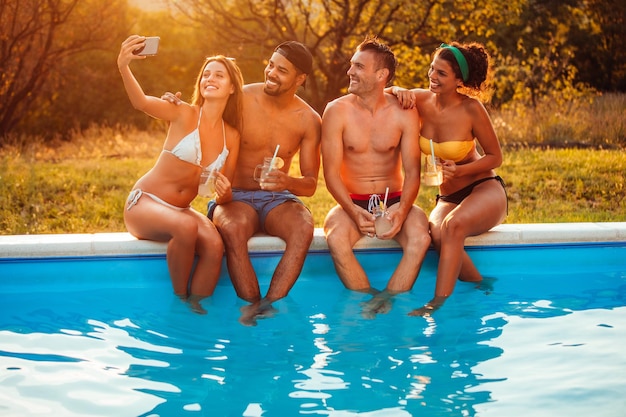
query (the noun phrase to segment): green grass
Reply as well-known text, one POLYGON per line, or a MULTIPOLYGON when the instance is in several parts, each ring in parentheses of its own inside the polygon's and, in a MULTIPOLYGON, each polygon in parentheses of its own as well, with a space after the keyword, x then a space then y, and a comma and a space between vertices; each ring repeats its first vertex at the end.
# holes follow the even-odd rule
MULTIPOLYGON (((83 133, 73 133, 70 140, 50 144, 29 138, 15 138, 13 144, 0 148, 0 234, 88 233, 125 231, 122 214, 123 204, 131 187, 138 178, 151 168, 162 147, 163 131, 144 132, 126 128, 109 129, 95 127, 83 133)), ((509 213, 505 223, 601 222, 626 221, 624 172, 626 168, 624 125, 625 96, 610 96, 602 103, 591 104, 601 115, 586 116, 578 110, 570 114, 567 124, 576 125, 601 121, 586 136, 602 139, 603 146, 595 144, 596 148, 549 148, 546 141, 533 148, 509 137, 503 143, 504 162, 498 172, 508 185, 509 213)), ((318 189, 313 197, 302 199, 313 212, 316 227, 321 227, 326 213, 335 203, 325 187, 321 171, 318 189)), ((528 122, 505 111, 493 116, 499 137, 506 136, 506 130, 522 131, 528 122)), ((432 210, 437 189, 433 187, 422 187, 416 203, 428 213, 432 210)), ((196 209, 205 213, 207 200, 199 197, 192 203, 196 209)), ((583 136, 572 136, 572 143, 584 143, 583 136)), ((544 123, 548 129, 553 116, 546 115, 544 123)), ((539 118, 542 111, 534 109, 532 117, 539 118)), ((579 109, 582 105, 569 105, 571 109, 579 109)))
POLYGON ((624 207, 625 184, 623 174, 626 168, 626 159, 622 150, 558 149, 520 149, 506 152, 502 168, 499 172, 507 182, 510 208, 507 223, 568 222, 580 222, 591 221, 598 222, 626 220, 626 211, 624 207))
MULTIPOLYGON (((92 160, 70 159, 51 161, 1 156, 0 161, 0 201, 0 234, 80 233, 125 231, 122 216, 123 203, 134 181, 152 166, 155 158, 114 158, 100 157, 92 160)), ((583 222, 626 221, 624 172, 626 172, 626 159, 622 151, 602 150, 561 149, 556 150, 518 149, 505 152, 504 164, 498 172, 508 185, 509 207, 508 223, 583 222)), ((335 203, 326 189, 321 175, 316 195, 303 199, 314 215, 316 227, 320 227, 327 212, 335 203)), ((422 187, 417 202, 427 213, 433 208, 436 188, 422 187)), ((197 198, 192 205, 201 212, 205 211, 207 199, 197 198)))

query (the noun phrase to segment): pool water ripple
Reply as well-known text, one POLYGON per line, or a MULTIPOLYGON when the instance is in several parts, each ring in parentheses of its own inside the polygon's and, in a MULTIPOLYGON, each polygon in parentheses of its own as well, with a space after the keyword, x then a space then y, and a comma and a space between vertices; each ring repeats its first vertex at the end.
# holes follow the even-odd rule
MULTIPOLYGON (((431 318, 408 317, 407 313, 429 298, 434 284, 434 268, 426 264, 413 291, 396 296, 391 312, 368 320, 361 315, 361 303, 370 297, 345 290, 332 272, 302 276, 289 297, 274 304, 280 313, 252 328, 238 324, 239 308, 246 304, 236 298, 229 282, 221 280, 214 296, 203 303, 209 314, 197 315, 168 291, 167 282, 158 285, 98 286, 89 287, 59 281, 36 292, 29 286, 0 293, 0 415, 7 416, 293 416, 297 415, 354 416, 562 416, 585 415, 616 417, 626 408, 626 360, 621 347, 626 339, 626 273, 619 270, 595 271, 557 270, 546 276, 534 270, 515 270, 494 274, 488 289, 476 289, 473 284, 460 283, 446 305, 431 318)), ((374 283, 384 282, 387 274, 372 267, 374 283)))

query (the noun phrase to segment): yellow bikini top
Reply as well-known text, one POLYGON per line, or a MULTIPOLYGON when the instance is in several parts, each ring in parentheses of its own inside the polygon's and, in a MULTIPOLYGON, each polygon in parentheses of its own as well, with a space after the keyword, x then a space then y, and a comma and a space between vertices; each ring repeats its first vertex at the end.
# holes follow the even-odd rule
MULTIPOLYGON (((475 142, 473 141, 450 141, 438 143, 433 141, 433 144, 435 156, 445 160, 452 160, 456 162, 463 160, 475 147, 475 142)), ((422 136, 420 136, 419 142, 421 151, 425 154, 430 155, 431 153, 430 140, 422 136)))

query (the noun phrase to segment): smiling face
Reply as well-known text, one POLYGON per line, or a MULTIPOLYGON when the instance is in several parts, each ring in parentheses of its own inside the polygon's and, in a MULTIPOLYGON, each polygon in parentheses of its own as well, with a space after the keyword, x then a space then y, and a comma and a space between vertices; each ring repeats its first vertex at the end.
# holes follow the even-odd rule
POLYGON ((381 81, 381 74, 378 73, 383 70, 377 68, 378 66, 374 53, 367 51, 357 51, 353 56, 350 62, 350 67, 346 74, 349 76, 349 83, 348 92, 357 95, 362 95, 367 93, 376 89, 376 85, 381 81))
POLYGON ((456 91, 459 81, 454 72, 450 63, 446 60, 442 59, 437 55, 432 62, 428 72, 429 82, 429 88, 431 92, 438 93, 446 92, 450 90, 456 91))
POLYGON ((227 69, 223 63, 214 60, 208 62, 205 66, 199 81, 200 90, 202 97, 207 98, 226 97, 234 92, 234 87, 227 69))
POLYGON ((265 69, 265 81, 264 92, 269 95, 274 96, 279 96, 296 89, 301 85, 304 79, 304 74, 300 73, 294 65, 284 56, 279 53, 275 52, 271 57, 265 69))

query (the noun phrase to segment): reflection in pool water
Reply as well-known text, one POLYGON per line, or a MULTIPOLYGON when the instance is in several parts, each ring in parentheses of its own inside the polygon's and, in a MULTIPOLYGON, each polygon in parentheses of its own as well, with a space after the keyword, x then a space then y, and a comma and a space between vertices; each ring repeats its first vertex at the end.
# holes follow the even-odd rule
MULTIPOLYGON (((430 253, 412 293, 397 295, 391 313, 368 320, 361 317, 359 304, 370 297, 345 290, 336 277, 326 253, 311 253, 302 276, 288 298, 275 303, 280 313, 252 328, 238 324, 239 308, 246 304, 237 299, 227 279, 221 280, 214 296, 203 303, 209 315, 196 315, 172 294, 163 259, 111 259, 0 264, 0 414, 9 416, 42 415, 75 416, 282 416, 305 415, 349 416, 571 416, 576 415, 621 416, 626 404, 626 357, 621 353, 626 335, 626 248, 615 245, 552 246, 479 250, 472 254, 493 283, 491 290, 476 290, 472 284, 460 283, 450 300, 431 318, 408 317, 407 313, 430 297, 434 285, 435 259, 430 253)), ((364 251, 361 255, 375 282, 384 283, 388 278, 385 266, 400 259, 397 251, 364 251)), ((271 255, 254 259, 258 271, 271 271, 278 258, 271 255)))

